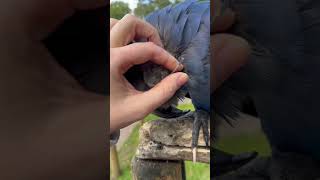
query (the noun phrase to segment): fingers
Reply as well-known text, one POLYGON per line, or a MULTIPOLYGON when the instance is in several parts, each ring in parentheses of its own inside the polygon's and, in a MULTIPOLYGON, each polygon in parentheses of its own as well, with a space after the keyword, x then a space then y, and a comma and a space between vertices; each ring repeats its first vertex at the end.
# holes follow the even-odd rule
POLYGON ((211 15, 211 19, 212 17, 214 21, 213 24, 213 32, 215 33, 224 31, 228 29, 233 24, 235 17, 235 16, 234 12, 230 9, 228 8, 224 10, 222 9, 222 5, 220 0, 215 0, 214 3, 211 3, 211 10, 212 8, 211 15))
POLYGON ((110 19, 110 32, 111 30, 118 21, 117 19, 111 18, 110 19))
MULTIPOLYGON (((211 42, 212 46, 211 46, 213 54, 211 57, 212 61, 211 65, 212 69, 211 78, 213 81, 214 90, 235 71, 240 68, 244 64, 245 64, 250 53, 250 49, 248 43, 243 39, 239 37, 231 35, 223 34, 216 34, 211 37, 211 42)), ((235 13, 230 9, 226 9, 222 12, 222 7, 220 0, 214 2, 216 3, 212 3, 213 11, 211 15, 214 19, 213 26, 213 33, 219 33, 225 31, 232 26, 235 20, 235 13)))
POLYGON ((225 31, 232 26, 233 23, 235 19, 235 15, 233 11, 230 9, 226 9, 223 14, 223 15, 216 17, 213 24, 213 32, 215 33, 225 31))
POLYGON ((165 78, 153 88, 143 93, 138 95, 139 96, 138 98, 141 103, 141 109, 145 109, 145 113, 142 115, 144 116, 153 111, 160 106, 169 100, 175 93, 178 89, 188 81, 188 77, 187 74, 180 72, 169 75, 165 78))
POLYGON ((181 64, 169 53, 162 48, 158 46, 151 42, 146 42, 142 43, 134 43, 123 47, 117 48, 118 55, 119 57, 119 61, 115 62, 115 67, 116 67, 122 71, 121 73, 125 73, 128 69, 132 67, 133 65, 142 64, 148 61, 150 61, 163 66, 168 69, 172 71, 175 70, 180 72, 183 68, 181 64))
POLYGON ((144 38, 160 46, 162 46, 162 44, 160 38, 156 29, 150 24, 132 15, 127 15, 125 16, 115 24, 110 32, 110 47, 112 48, 124 46, 128 44, 137 38, 144 38))
POLYGON ((223 34, 217 34, 212 37, 211 40, 213 54, 211 62, 211 68, 213 73, 211 73, 212 77, 214 88, 215 89, 235 71, 240 68, 244 64, 245 64, 248 58, 250 52, 250 48, 247 42, 243 39, 239 37, 233 35, 223 34))

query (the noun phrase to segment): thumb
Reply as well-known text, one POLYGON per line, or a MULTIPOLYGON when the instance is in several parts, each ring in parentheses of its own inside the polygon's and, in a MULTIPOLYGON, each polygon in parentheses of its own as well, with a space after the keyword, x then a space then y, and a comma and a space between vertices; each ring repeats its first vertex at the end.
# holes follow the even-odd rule
POLYGON ((211 78, 214 88, 216 88, 220 85, 229 77, 237 70, 247 62, 250 54, 250 47, 247 41, 237 36, 226 34, 217 34, 211 37, 211 50, 215 52, 211 57, 211 70, 212 68, 211 78))
POLYGON ((144 93, 140 94, 140 95, 144 97, 141 97, 141 101, 143 104, 143 106, 147 112, 146 111, 146 115, 150 113, 163 104, 169 100, 181 86, 183 86, 188 80, 189 79, 187 73, 178 72, 170 75, 165 78, 159 83, 156 86, 149 90, 144 93))

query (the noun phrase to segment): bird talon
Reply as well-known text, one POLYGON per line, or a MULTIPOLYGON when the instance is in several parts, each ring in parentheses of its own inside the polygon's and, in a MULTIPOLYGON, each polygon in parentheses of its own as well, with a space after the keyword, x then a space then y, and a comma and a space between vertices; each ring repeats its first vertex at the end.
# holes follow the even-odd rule
POLYGON ((192 150, 193 156, 193 163, 196 163, 197 158, 196 160, 197 151, 197 148, 193 148, 192 150))

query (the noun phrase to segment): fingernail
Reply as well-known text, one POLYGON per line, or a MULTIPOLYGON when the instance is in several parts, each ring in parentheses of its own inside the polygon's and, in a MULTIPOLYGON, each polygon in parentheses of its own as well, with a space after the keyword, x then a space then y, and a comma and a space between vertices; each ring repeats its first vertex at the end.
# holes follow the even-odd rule
POLYGON ((172 70, 171 74, 182 70, 183 69, 183 65, 177 61, 177 64, 173 71, 172 70))
POLYGON ((188 80, 189 78, 187 74, 185 73, 180 73, 180 74, 177 78, 177 85, 180 86, 184 85, 188 80))
POLYGON ((183 70, 184 67, 182 63, 179 62, 179 66, 178 69, 179 71, 183 70))

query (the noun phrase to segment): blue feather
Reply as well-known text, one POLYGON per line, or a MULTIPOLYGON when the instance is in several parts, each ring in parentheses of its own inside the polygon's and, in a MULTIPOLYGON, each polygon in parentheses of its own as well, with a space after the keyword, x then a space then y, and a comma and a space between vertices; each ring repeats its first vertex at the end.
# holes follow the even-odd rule
POLYGON ((162 41, 167 51, 168 51, 180 60, 184 64, 185 72, 189 75, 190 79, 186 87, 187 88, 193 103, 196 109, 202 109, 210 112, 210 66, 209 62, 210 58, 210 54, 209 50, 210 44, 210 1, 204 1, 200 2, 195 0, 188 0, 173 6, 169 6, 163 9, 157 11, 147 16, 145 20, 152 24, 158 31, 162 41))

